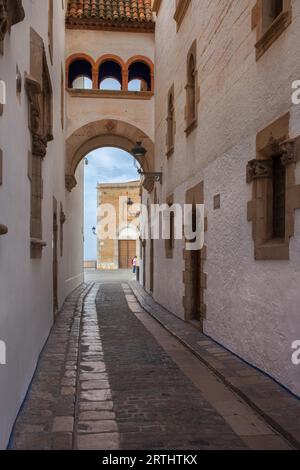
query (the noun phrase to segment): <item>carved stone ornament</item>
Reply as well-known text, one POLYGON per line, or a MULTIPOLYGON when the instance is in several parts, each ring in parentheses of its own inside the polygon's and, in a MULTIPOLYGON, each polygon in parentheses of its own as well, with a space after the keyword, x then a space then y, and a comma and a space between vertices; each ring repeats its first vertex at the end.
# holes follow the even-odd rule
POLYGON ((247 183, 251 183, 254 180, 264 178, 271 178, 272 176, 272 160, 255 160, 257 159, 250 161, 247 166, 247 183))
POLYGON ((108 132, 112 132, 115 128, 115 123, 112 121, 108 121, 105 127, 106 127, 106 128, 108 132))
POLYGON ((155 180, 154 176, 145 176, 143 179, 142 186, 149 192, 147 193, 152 193, 155 184, 155 180))
POLYGON ((297 139, 291 139, 286 141, 282 143, 280 147, 281 149, 282 156, 281 160, 283 165, 286 166, 290 164, 295 163, 297 162, 299 158, 300 144, 300 140, 299 138, 297 139))
POLYGON ((281 149, 279 141, 274 138, 272 134, 271 135, 269 141, 269 149, 270 151, 273 155, 281 153, 281 149))
POLYGON ((25 15, 21 0, 0 0, 0 44, 4 40, 6 33, 10 31, 11 26, 20 22, 24 19, 25 15))
POLYGON ((76 178, 72 175, 66 175, 65 178, 65 184, 66 188, 70 193, 72 190, 77 184, 76 178))
POLYGON ((3 41, 5 36, 9 29, 9 22, 8 9, 7 0, 0 0, 0 41, 3 41))
POLYGON ((42 123, 41 114, 40 103, 42 92, 40 84, 34 78, 27 75, 25 81, 25 86, 29 101, 29 128, 31 133, 32 139, 32 154, 43 158, 46 154, 47 148, 47 137, 43 135, 42 123))

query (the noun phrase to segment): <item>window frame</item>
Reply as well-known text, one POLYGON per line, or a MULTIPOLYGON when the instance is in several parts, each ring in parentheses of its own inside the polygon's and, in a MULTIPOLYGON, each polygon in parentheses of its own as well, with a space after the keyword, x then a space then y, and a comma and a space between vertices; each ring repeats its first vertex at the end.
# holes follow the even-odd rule
POLYGON ((176 22, 177 26, 177 30, 178 32, 183 21, 191 2, 191 0, 176 0, 175 4, 175 8, 174 19, 176 22))
POLYGON ((300 160, 300 137, 292 139, 289 136, 289 127, 290 115, 287 113, 258 133, 256 147, 257 155, 255 159, 247 163, 247 183, 252 184, 252 199, 248 204, 247 218, 249 222, 252 222, 252 234, 254 242, 254 254, 255 260, 289 260, 290 254, 289 249, 290 239, 294 234, 294 220, 295 216, 294 211, 300 208, 300 185, 296 185, 296 180, 295 171, 297 162, 300 160), (274 218, 273 209, 274 192, 273 157, 281 154, 281 160, 282 164, 285 168, 285 231, 284 238, 278 238, 274 237, 273 223, 274 218))
POLYGON ((252 11, 252 30, 256 29, 257 40, 255 45, 256 53, 256 60, 259 60, 264 54, 272 45, 282 34, 292 22, 292 7, 291 0, 283 0, 283 7, 282 11, 278 16, 274 18, 273 22, 264 30, 264 15, 263 2, 266 0, 258 0, 252 11))

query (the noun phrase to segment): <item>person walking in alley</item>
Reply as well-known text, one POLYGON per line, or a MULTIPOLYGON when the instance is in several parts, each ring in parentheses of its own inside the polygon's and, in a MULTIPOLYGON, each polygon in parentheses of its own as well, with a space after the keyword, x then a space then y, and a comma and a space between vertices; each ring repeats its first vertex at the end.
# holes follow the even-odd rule
POLYGON ((132 264, 133 274, 137 273, 136 272, 137 264, 137 256, 134 256, 133 260, 132 258, 132 264))

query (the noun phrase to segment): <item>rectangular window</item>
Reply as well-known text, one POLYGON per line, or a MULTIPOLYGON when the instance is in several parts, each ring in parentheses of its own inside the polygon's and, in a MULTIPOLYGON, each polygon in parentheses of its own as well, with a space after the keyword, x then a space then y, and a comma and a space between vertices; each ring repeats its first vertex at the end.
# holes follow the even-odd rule
POLYGON ((296 184, 296 177, 295 172, 296 164, 300 159, 299 151, 300 137, 290 138, 289 134, 290 124, 290 114, 287 113, 257 133, 256 146, 256 159, 249 161, 247 167, 247 182, 252 185, 252 199, 248 204, 247 219, 252 222, 252 234, 254 242, 254 252, 255 260, 288 260, 290 256, 290 239, 294 236, 295 218, 295 211, 300 205, 300 185, 296 184))
POLYGON ((181 24, 187 11, 189 6, 191 2, 191 0, 176 0, 175 5, 175 11, 174 18, 177 24, 177 30, 179 30, 181 24))
POLYGON ((292 20, 292 0, 258 0, 252 11, 252 29, 256 28, 257 33, 256 54, 257 60, 264 54, 281 35, 285 29, 289 26, 292 20))
POLYGON ((268 29, 278 16, 282 13, 283 9, 283 0, 264 0, 262 5, 263 11, 263 32, 264 32, 268 29))
POLYGON ((286 189, 286 171, 281 161, 282 155, 279 154, 273 157, 273 238, 280 239, 285 239, 285 211, 286 189))

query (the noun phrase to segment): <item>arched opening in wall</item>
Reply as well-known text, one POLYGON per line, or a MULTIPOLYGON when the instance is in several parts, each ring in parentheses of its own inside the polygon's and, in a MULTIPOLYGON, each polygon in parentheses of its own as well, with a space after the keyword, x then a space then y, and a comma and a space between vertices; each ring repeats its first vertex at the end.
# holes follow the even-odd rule
POLYGON ((128 275, 139 274, 140 234, 139 227, 140 205, 140 188, 141 182, 132 155, 118 148, 112 147, 102 147, 91 152, 85 157, 84 174, 84 257, 86 270, 90 266, 97 267, 97 271, 102 272, 108 271, 127 270, 128 275))
POLYGON ((128 89, 131 91, 151 91, 151 70, 149 65, 141 61, 136 61, 131 64, 128 69, 128 89))
POLYGON ((92 80, 92 65, 87 60, 83 59, 77 59, 70 64, 68 74, 68 87, 76 89, 92 89, 93 85, 92 80))
POLYGON ((137 79, 132 79, 128 84, 128 91, 134 91, 138 92, 143 91, 148 91, 148 87, 147 83, 143 80, 137 79))
POLYGON ((104 62, 99 66, 99 77, 98 75, 99 88, 100 90, 113 91, 121 91, 123 83, 122 76, 122 69, 121 65, 117 62, 113 60, 108 60, 104 62))
MULTIPOLYGON (((68 192, 81 200, 81 194, 85 193, 85 222, 81 224, 81 217, 78 217, 78 225, 77 232, 84 243, 85 260, 89 261, 88 265, 93 266, 97 264, 98 253, 102 246, 103 240, 98 241, 97 232, 98 221, 97 210, 97 199, 102 205, 104 200, 97 198, 97 183, 122 183, 135 180, 139 182, 139 202, 143 191, 152 192, 154 188, 155 182, 153 175, 154 169, 154 144, 152 139, 141 129, 125 121, 110 119, 102 119, 97 121, 93 121, 77 128, 68 138, 66 142, 65 184, 68 192), (143 190, 141 186, 140 175, 136 170, 140 168, 150 176, 142 178, 143 190), (137 153, 137 142, 142 142, 144 152, 137 153), (84 238, 82 235, 81 228, 84 232, 84 238)), ((142 246, 136 251, 138 258, 137 277, 142 280, 144 276, 143 267, 144 263, 142 255, 146 240, 145 232, 143 229, 139 242, 142 246)), ((136 210, 130 191, 122 207, 128 208, 128 212, 131 218, 136 214, 136 210)), ((110 242, 113 253, 125 247, 119 247, 118 238, 113 236, 113 243, 110 242)), ((147 265, 145 276, 148 285, 149 270, 147 265)), ((118 258, 114 258, 114 267, 118 268, 118 258)), ((111 270, 108 263, 102 267, 111 270)))

